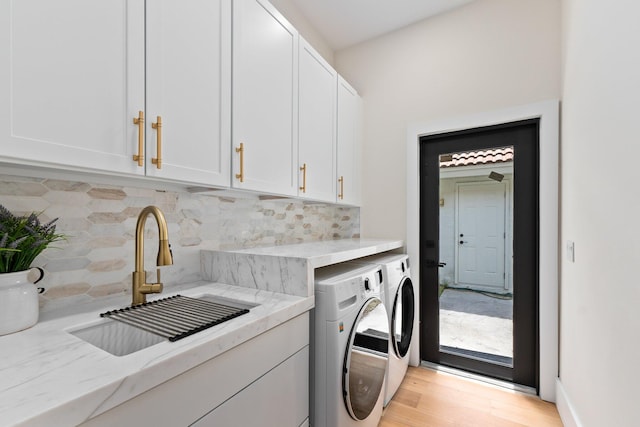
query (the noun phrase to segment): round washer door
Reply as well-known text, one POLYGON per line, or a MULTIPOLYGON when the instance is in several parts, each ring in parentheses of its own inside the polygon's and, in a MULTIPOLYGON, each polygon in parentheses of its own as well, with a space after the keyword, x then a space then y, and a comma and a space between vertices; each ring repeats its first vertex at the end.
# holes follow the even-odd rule
POLYGON ((389 345, 389 324, 386 310, 381 300, 375 297, 367 300, 359 312, 350 334, 345 354, 342 380, 344 401, 348 412, 354 420, 365 420, 374 409, 381 393, 387 369, 389 345))
POLYGON ((415 312, 415 300, 412 280, 408 277, 403 277, 396 291, 392 313, 391 322, 391 327, 395 338, 392 340, 394 352, 399 358, 403 358, 409 350, 412 336, 415 312))

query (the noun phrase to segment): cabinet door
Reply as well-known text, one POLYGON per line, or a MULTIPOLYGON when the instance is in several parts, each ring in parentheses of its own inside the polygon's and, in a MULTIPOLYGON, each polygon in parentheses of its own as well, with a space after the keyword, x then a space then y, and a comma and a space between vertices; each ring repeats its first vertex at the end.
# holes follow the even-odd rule
POLYGON ((309 412, 309 347, 307 346, 286 360, 193 424, 192 427, 217 427, 260 426, 298 427, 306 422, 309 412))
POLYGON ((336 93, 337 73, 304 39, 300 38, 299 56, 299 163, 300 177, 299 182, 300 188, 299 195, 306 198, 323 201, 332 202, 336 201, 336 187, 335 183, 336 169, 335 165, 336 159, 336 93))
POLYGON ((359 205, 361 201, 361 166, 362 102, 356 91, 339 75, 338 80, 338 91, 337 148, 338 202, 351 205, 359 205))
POLYGON ((230 107, 231 63, 231 0, 155 0, 147 3, 147 92, 146 161, 147 175, 208 185, 228 186, 230 178, 230 107), (161 155, 161 166, 151 160, 161 155), (161 116, 161 127, 152 127, 153 123, 157 123, 161 116))
POLYGON ((144 174, 144 168, 139 168, 132 157, 137 148, 138 128, 132 121, 144 107, 144 0, 115 1, 105 0, 3 0, 0 5, 0 158, 14 162, 58 164, 88 169, 144 174))
POLYGON ((233 4, 233 93, 232 134, 234 151, 232 155, 234 176, 232 180, 232 187, 293 196, 297 195, 297 77, 298 33, 266 0, 235 0, 233 4), (243 152, 237 151, 242 143, 243 152))

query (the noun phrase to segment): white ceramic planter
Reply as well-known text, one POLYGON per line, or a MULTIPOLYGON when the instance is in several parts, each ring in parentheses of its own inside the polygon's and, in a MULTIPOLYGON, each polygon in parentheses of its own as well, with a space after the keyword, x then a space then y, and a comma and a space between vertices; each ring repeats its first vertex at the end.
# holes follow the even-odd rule
POLYGON ((38 289, 34 284, 42 278, 42 270, 36 269, 31 269, 18 272, 0 274, 0 335, 5 335, 29 328, 37 323, 39 314, 38 289))

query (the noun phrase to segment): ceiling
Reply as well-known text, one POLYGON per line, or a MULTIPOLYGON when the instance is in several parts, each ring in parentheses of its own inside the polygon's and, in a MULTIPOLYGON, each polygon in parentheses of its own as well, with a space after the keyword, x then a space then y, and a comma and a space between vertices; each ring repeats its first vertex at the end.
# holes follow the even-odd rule
POLYGON ((471 2, 472 0, 292 0, 306 18, 322 35, 333 50, 337 51, 406 26, 471 2))

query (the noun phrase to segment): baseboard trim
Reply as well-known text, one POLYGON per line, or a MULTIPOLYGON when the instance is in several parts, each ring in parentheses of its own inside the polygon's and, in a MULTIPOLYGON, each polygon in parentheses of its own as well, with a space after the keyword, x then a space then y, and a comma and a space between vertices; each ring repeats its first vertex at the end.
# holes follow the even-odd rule
POLYGON ((580 421, 578 416, 566 392, 560 379, 556 378, 556 405, 562 421, 565 427, 582 427, 583 425, 580 421))

